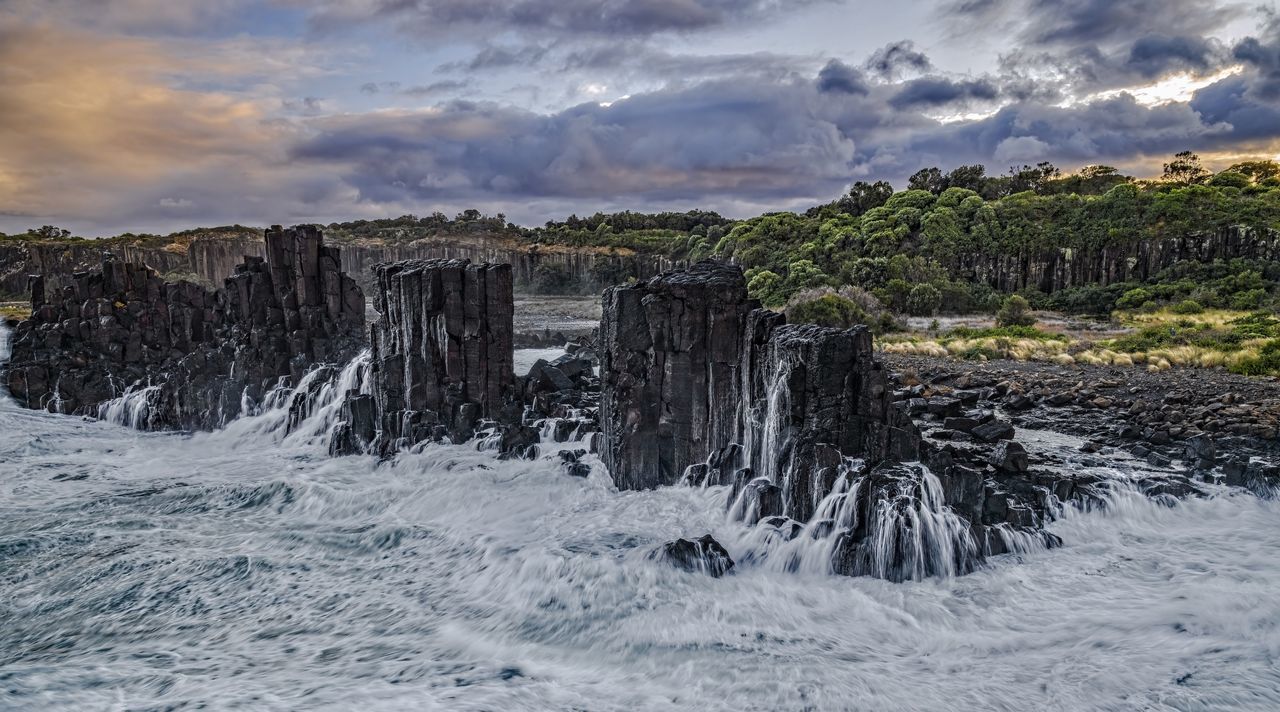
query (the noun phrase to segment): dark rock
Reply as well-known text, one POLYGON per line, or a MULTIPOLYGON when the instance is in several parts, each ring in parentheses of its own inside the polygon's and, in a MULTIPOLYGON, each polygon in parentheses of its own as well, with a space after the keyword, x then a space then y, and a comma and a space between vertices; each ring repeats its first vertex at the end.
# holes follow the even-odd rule
POLYGON ((988 458, 988 462, 999 470, 1014 473, 1026 472, 1029 468, 1029 458, 1025 449, 1021 444, 1010 441, 1001 441, 988 458))
POLYGON ((1005 421, 994 420, 985 424, 975 427, 972 431, 974 436, 986 442, 995 442, 1001 440, 1009 440, 1013 439, 1015 433, 1015 429, 1013 425, 1005 421))
POLYGON ((696 540, 680 539, 665 544, 652 556, 683 570, 696 573, 703 573, 715 578, 719 578, 733 569, 734 563, 727 550, 709 534, 696 540))
POLYGON ((378 286, 375 302, 379 317, 371 329, 371 371, 379 434, 377 440, 381 452, 388 453, 437 436, 438 424, 429 429, 415 427, 422 417, 443 425, 453 443, 471 438, 481 419, 499 419, 514 394, 514 378, 512 335, 513 304, 511 270, 508 265, 473 264, 466 260, 412 260, 375 266, 374 273, 378 286))
POLYGON ((215 428, 240 414, 242 395, 259 397, 283 380, 297 383, 313 365, 349 361, 363 344, 364 297, 352 279, 340 271, 339 250, 324 245, 319 229, 309 226, 284 229, 277 226, 265 232, 264 257, 246 257, 216 293, 187 282, 165 283, 150 267, 107 259, 96 270, 34 277, 29 281, 33 315, 16 330, 7 378, 11 393, 24 406, 82 415, 97 415, 100 405, 120 395, 120 388, 154 385, 145 421, 133 424, 150 429, 215 428))

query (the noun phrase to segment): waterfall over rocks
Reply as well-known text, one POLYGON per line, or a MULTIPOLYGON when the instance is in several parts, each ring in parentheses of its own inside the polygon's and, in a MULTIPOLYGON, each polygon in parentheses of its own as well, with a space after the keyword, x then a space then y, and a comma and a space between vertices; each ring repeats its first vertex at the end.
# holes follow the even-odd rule
POLYGON ((1041 531, 1060 501, 1082 495, 1088 485, 1062 473, 1001 469, 993 465, 990 443, 939 445, 924 439, 907 393, 893 391, 888 372, 874 357, 871 334, 864 326, 845 330, 810 325, 787 325, 782 315, 763 309, 747 296, 743 274, 737 266, 709 261, 635 285, 617 287, 606 292, 602 325, 602 457, 619 489, 644 489, 675 484, 730 485, 728 517, 769 531, 747 560, 772 560, 786 570, 808 569, 899 580, 970 572, 986 555, 1055 543, 1041 531))
POLYGON ((338 431, 332 448, 336 453, 376 450, 389 453, 431 439, 464 442, 473 436, 481 418, 497 419, 512 396, 514 382, 512 273, 509 265, 472 264, 467 260, 412 260, 376 266, 375 304, 380 316, 371 328, 373 395, 353 398, 344 408, 345 424, 338 431))
POLYGON ((248 257, 215 293, 186 282, 167 283, 147 266, 108 259, 96 270, 30 277, 32 317, 18 326, 6 378, 12 396, 24 406, 64 413, 110 417, 145 429, 214 428, 231 420, 286 378, 296 383, 319 362, 348 362, 363 346, 364 296, 351 278, 341 272, 338 249, 325 246, 319 230, 309 225, 286 229, 276 226, 266 232, 266 258, 248 257))

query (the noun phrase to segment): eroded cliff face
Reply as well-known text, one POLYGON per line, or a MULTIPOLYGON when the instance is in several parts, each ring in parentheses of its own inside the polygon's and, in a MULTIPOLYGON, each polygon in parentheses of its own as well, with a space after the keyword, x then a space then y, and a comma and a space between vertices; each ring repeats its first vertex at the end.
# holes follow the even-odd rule
POLYGON ((731 485, 730 516, 766 530, 765 539, 827 542, 807 550, 836 572, 898 580, 965 573, 985 557, 1029 542, 1054 543, 1042 530, 1056 502, 1078 496, 1086 485, 1063 473, 1035 471, 1013 438, 1014 429, 991 414, 972 413, 974 441, 963 446, 925 441, 913 415, 969 418, 960 399, 918 403, 906 392, 894 392, 887 370, 874 357, 870 333, 863 327, 843 330, 807 325, 787 325, 783 316, 760 308, 747 297, 742 271, 734 265, 707 262, 607 292, 600 334, 602 458, 620 490, 675 485, 731 485))
POLYGON ((337 453, 368 452, 391 453, 431 439, 464 442, 472 437, 481 419, 498 419, 503 408, 514 395, 512 271, 508 265, 473 264, 465 260, 411 260, 376 266, 375 304, 379 315, 370 332, 372 394, 353 395, 331 449, 337 453))
POLYGON ((1205 263, 1230 259, 1280 260, 1280 233, 1239 227, 1231 227, 1207 234, 1135 242, 1131 244, 1106 246, 1089 249, 1055 249, 1007 254, 967 254, 943 262, 958 276, 985 283, 1000 291, 1009 292, 1031 287, 1047 294, 1068 288, 1095 285, 1104 286, 1128 281, 1141 282, 1153 278, 1160 272, 1181 262, 1205 263))
POLYGON ((239 415, 243 401, 259 399, 283 378, 297 380, 317 362, 349 360, 363 343, 364 298, 354 281, 340 272, 338 250, 325 246, 315 228, 276 229, 266 232, 265 258, 247 258, 215 293, 187 282, 167 283, 150 267, 110 258, 95 270, 31 278, 32 317, 17 327, 6 378, 11 394, 21 405, 64 413, 97 416, 122 394, 130 393, 140 414, 135 425, 150 429, 213 428, 239 415))

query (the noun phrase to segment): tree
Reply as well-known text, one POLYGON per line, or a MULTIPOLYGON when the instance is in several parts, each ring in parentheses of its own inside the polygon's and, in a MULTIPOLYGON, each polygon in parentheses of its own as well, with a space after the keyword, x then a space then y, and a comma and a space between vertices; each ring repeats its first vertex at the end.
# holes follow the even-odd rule
POLYGON ((997 326, 1032 326, 1037 322, 1030 310, 1030 303, 1020 295, 1012 295, 1005 300, 1003 305, 997 314, 997 326))
POLYGON ((1049 162, 1040 162, 1034 167, 1025 164, 1020 168, 1010 167, 1007 188, 1008 194, 1030 191, 1043 194, 1049 182, 1060 177, 1062 172, 1049 162))
POLYGON ((1163 165, 1163 177, 1165 181, 1187 185, 1201 183, 1210 173, 1203 166, 1198 155, 1190 151, 1183 151, 1176 154, 1171 162, 1163 165))
POLYGON ((1228 168, 1226 172, 1242 174, 1255 183, 1260 183, 1266 180, 1280 178, 1280 164, 1273 160, 1254 160, 1235 164, 1228 168))
POLYGON ((919 190, 931 192, 936 195, 941 193, 947 186, 943 175, 940 169, 936 167, 930 167, 918 171, 909 178, 908 183, 908 190, 919 190))
POLYGON ((930 283, 922 283, 913 287, 906 298, 906 311, 913 316, 933 316, 940 308, 942 300, 941 292, 930 283))
POLYGON ((892 185, 885 181, 877 181, 873 183, 868 183, 864 181, 857 181, 850 188, 847 194, 837 201, 836 206, 840 212, 855 216, 861 216, 870 210, 883 205, 894 193, 892 185))
POLYGON ((933 192, 939 193, 948 188, 956 187, 971 190, 977 193, 981 193, 985 187, 986 182, 985 167, 981 163, 971 165, 963 165, 956 168, 947 174, 940 189, 933 192))

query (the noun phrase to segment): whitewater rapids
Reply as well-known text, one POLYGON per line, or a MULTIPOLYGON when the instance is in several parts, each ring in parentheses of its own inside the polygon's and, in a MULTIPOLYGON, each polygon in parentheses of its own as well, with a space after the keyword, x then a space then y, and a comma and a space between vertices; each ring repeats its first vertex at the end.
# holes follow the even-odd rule
MULTIPOLYGON (((743 565, 722 580, 686 573, 647 559, 654 545, 678 537, 713 533, 737 558, 754 534, 726 517, 725 488, 616 492, 592 456, 593 476, 585 480, 564 475, 555 458, 502 462, 472 446, 432 446, 381 465, 372 457, 328 458, 320 438, 280 436, 277 410, 242 419, 220 432, 192 435, 141 433, 119 425, 23 410, 0 399, 0 708, 20 710, 278 709, 369 710, 1276 710, 1280 701, 1280 502, 1231 491, 1163 507, 1118 486, 1109 511, 1069 515, 1051 527, 1066 543, 1059 549, 996 558, 973 575, 899 583, 743 565)), ((6 356, 8 335, 0 326, 0 360, 6 356)), ((1118 480, 1132 463, 1116 462, 1118 480)))

